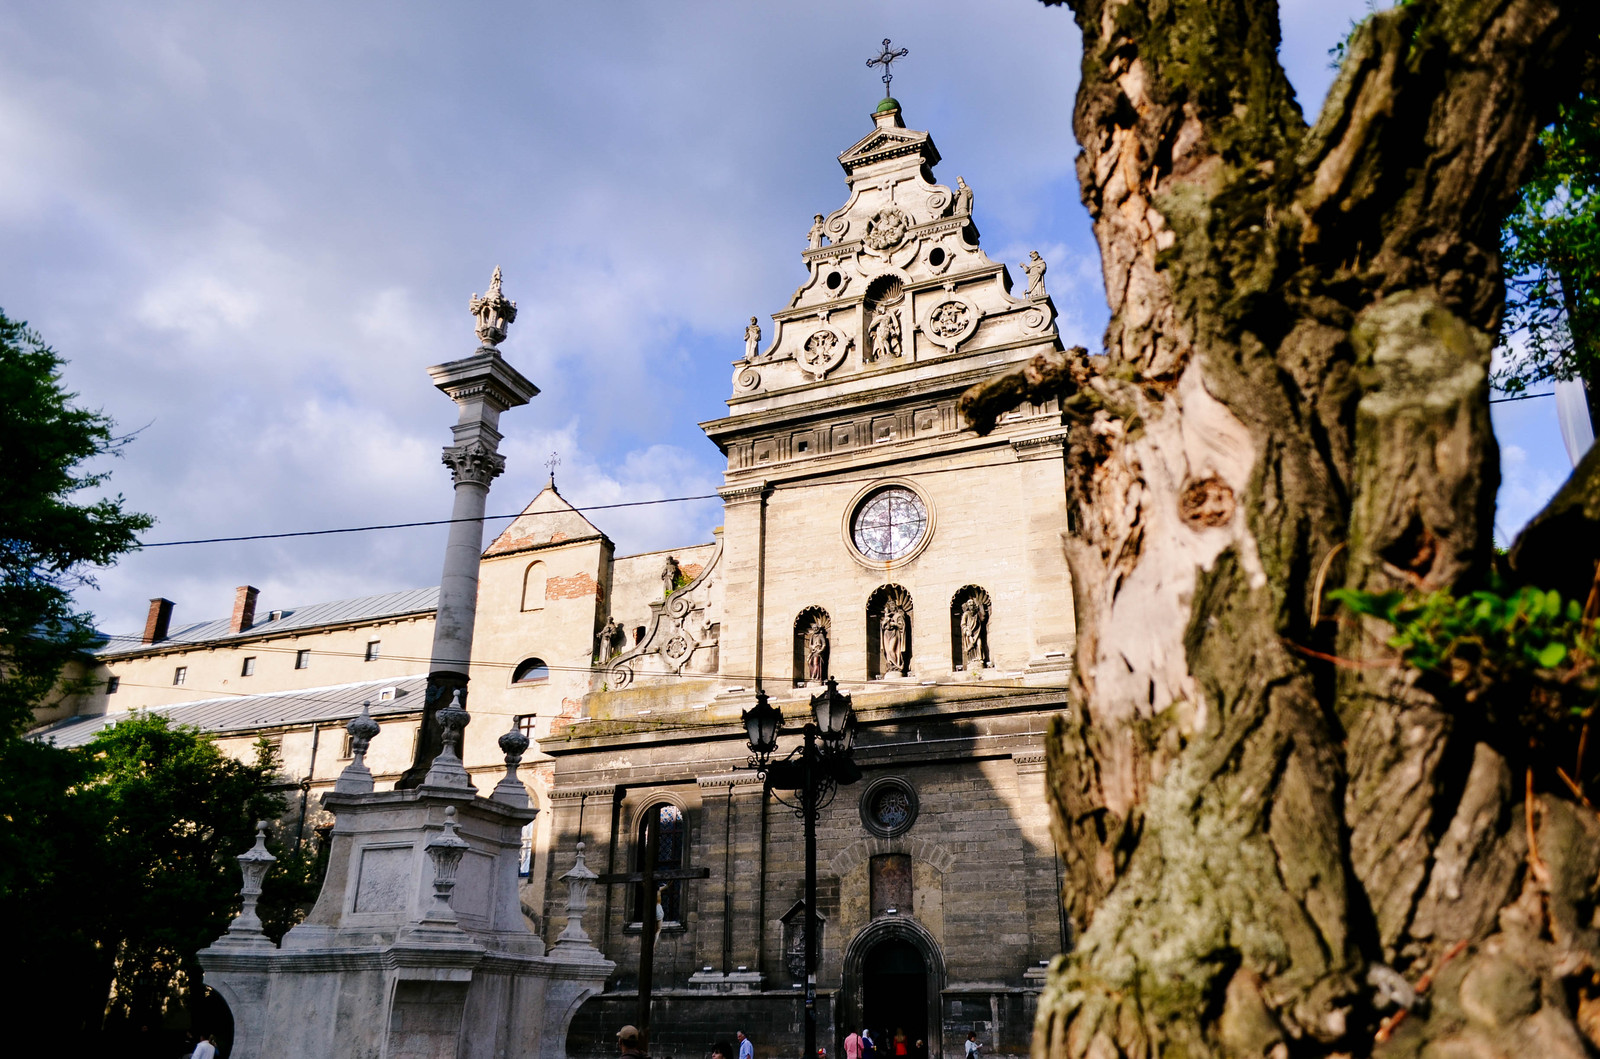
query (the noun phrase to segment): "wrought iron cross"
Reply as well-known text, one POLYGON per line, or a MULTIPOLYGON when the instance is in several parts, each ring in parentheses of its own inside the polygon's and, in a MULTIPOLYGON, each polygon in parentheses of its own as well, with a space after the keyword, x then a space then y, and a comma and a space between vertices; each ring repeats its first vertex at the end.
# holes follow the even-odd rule
POLYGON ((885 98, 891 97, 890 86, 892 79, 892 63, 908 54, 907 47, 896 50, 891 50, 891 42, 888 37, 882 40, 882 50, 879 56, 872 59, 867 60, 868 67, 883 66, 882 80, 885 86, 885 98))
POLYGON ((553 451, 544 464, 548 469, 549 473, 549 480, 553 485, 554 479, 555 469, 561 462, 557 453, 553 451))

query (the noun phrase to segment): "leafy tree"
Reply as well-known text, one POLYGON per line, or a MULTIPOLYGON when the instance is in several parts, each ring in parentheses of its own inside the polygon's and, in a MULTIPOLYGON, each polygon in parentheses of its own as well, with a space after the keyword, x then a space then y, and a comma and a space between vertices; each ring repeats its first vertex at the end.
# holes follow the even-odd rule
POLYGON ((238 762, 223 754, 208 736, 148 713, 116 724, 83 748, 65 749, 12 739, 0 751, 0 916, 11 926, 17 973, 26 981, 47 982, 63 1028, 87 1041, 104 1029, 113 1035, 142 1026, 159 1026, 170 1003, 188 1000, 199 979, 195 953, 221 935, 238 906, 239 872, 235 857, 253 843, 255 820, 275 818, 285 806, 276 790, 278 762, 265 743, 253 762, 238 762))
POLYGON ((1562 105, 1556 121, 1541 134, 1542 158, 1522 188, 1520 198, 1503 227, 1502 246, 1508 289, 1502 348, 1507 360, 1495 376, 1497 386, 1514 395, 1541 381, 1580 379, 1587 385, 1592 420, 1600 425, 1600 98, 1588 93, 1562 105))
POLYGON ((1600 450, 1592 451, 1560 522, 1583 547, 1518 544, 1505 560, 1518 580, 1540 559, 1564 574, 1487 601, 1498 459, 1488 413, 1490 365, 1505 302, 1501 232, 1538 160, 1541 133, 1599 88, 1600 6, 1589 0, 1419 0, 1370 16, 1352 37, 1320 113, 1308 123, 1280 63, 1278 5, 1259 0, 1070 0, 1083 43, 1075 123, 1081 191, 1100 247, 1110 318, 1100 349, 1050 352, 963 395, 963 414, 981 432, 1022 399, 1062 401, 1072 533, 1064 536, 1079 628, 1070 709, 1048 733, 1049 789, 1069 911, 1082 929, 1077 950, 1056 964, 1038 1007, 1035 1056, 1583 1055, 1600 1041, 1600 941, 1591 920, 1600 856, 1600 818, 1584 803, 1600 777, 1589 754, 1572 790, 1556 773, 1548 721, 1465 701, 1485 681, 1520 679, 1555 693, 1582 692, 1591 632, 1563 601, 1586 598, 1600 544, 1600 450), (1330 589, 1372 602, 1407 629, 1337 610, 1330 589), (1400 607, 1392 592, 1415 594, 1421 607, 1400 607))
POLYGON ((0 314, 0 451, 0 602, 0 735, 16 732, 31 720, 30 709, 43 700, 55 684, 64 666, 98 641, 90 616, 74 606, 70 591, 92 581, 87 568, 105 565, 137 545, 137 534, 153 525, 151 517, 127 511, 121 496, 79 503, 74 496, 105 484, 108 472, 86 470, 85 463, 117 452, 125 442, 106 415, 74 406, 74 395, 64 391, 59 371, 63 361, 34 331, 0 314))

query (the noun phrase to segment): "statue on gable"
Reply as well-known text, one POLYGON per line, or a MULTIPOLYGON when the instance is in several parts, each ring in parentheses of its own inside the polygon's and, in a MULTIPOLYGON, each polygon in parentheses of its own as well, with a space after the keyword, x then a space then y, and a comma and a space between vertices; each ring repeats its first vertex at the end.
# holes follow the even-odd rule
POLYGON ((819 213, 814 216, 814 222, 808 233, 808 249, 816 249, 824 247, 826 238, 824 222, 824 215, 819 213))
POLYGON ((821 621, 816 619, 811 625, 804 638, 805 678, 807 682, 820 684, 826 681, 827 674, 828 634, 821 621))
POLYGON ((1047 267, 1037 250, 1030 252, 1029 260, 1021 263, 1020 267, 1028 277, 1027 296, 1032 301, 1043 300, 1046 296, 1044 277, 1047 267))
POLYGON ((956 216, 972 216, 973 194, 971 189, 965 182, 963 177, 958 176, 957 187, 955 193, 952 214, 956 216))
POLYGON ((871 338, 870 359, 875 360, 885 357, 900 357, 902 353, 902 331, 898 312, 891 306, 879 305, 875 310, 870 326, 871 338))
POLYGON ((906 675, 908 664, 907 637, 908 617, 904 609, 898 602, 891 600, 885 607, 880 620, 880 647, 883 675, 895 674, 906 675))
POLYGON ((962 605, 960 621, 963 668, 970 671, 983 667, 987 662, 984 656, 984 641, 989 609, 975 596, 970 596, 962 605))
POLYGON ((745 360, 752 363, 757 359, 762 333, 756 316, 751 316, 749 325, 744 330, 745 350, 745 360))
POLYGON ((669 556, 667 559, 660 575, 664 590, 664 595, 669 596, 676 590, 682 577, 682 569, 674 556, 669 556))
POLYGON ((515 303, 505 298, 502 292, 502 270, 497 266, 494 270, 490 286, 485 295, 481 298, 474 293, 469 303, 470 312, 478 319, 475 331, 483 346, 487 348, 494 348, 506 338, 509 325, 515 320, 517 311, 515 303))
POLYGON ((604 665, 610 660, 615 651, 617 641, 623 631, 622 627, 613 616, 608 616, 606 623, 597 637, 598 647, 597 655, 600 664, 604 665))

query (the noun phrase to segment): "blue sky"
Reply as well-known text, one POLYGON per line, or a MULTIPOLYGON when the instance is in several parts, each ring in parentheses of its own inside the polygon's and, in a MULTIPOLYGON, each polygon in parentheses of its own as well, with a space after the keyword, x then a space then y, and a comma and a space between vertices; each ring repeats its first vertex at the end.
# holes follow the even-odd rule
MULTIPOLYGON (((1098 262, 1073 175, 1077 36, 1067 11, 1023 0, 984 2, 363 4, 12 3, 0 9, 9 58, 0 71, 0 281, 0 307, 35 326, 68 359, 67 384, 138 436, 114 466, 114 487, 159 519, 152 541, 446 517, 450 482, 437 456, 454 415, 424 370, 474 348, 467 302, 499 264, 520 316, 502 350, 544 393, 503 419, 509 468, 491 494, 491 511, 517 510, 541 486, 548 453, 559 451, 561 490, 580 505, 714 492, 722 461, 695 424, 722 414, 745 320, 778 309, 803 276, 799 255, 813 213, 833 210, 846 196, 835 155, 865 133, 882 85, 864 63, 885 35, 910 49, 893 83, 910 126, 931 130, 945 160, 936 176, 969 181, 986 250, 1013 266, 1032 248, 1044 253, 1065 339, 1095 347, 1105 318, 1098 262)), ((227 614, 236 584, 260 586, 263 609, 436 582, 444 531, 426 530, 147 550, 102 573, 82 599, 113 632, 140 628, 149 596, 174 598, 180 622, 227 614)), ((1498 526, 1513 534, 1569 472, 1548 399, 1495 407, 1506 475, 1498 526)), ((1331 79, 1326 50, 1367 7, 1359 0, 1285 2, 1283 57, 1306 109, 1314 113, 1331 79)), ((721 508, 707 501, 596 514, 625 552, 706 539, 721 508)))

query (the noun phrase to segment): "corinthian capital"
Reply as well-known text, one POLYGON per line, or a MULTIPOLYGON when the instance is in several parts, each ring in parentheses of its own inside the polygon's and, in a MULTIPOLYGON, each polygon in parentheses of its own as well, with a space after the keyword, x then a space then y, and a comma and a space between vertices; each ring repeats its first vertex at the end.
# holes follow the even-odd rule
POLYGON ((441 461, 452 470, 454 483, 472 482, 486 487, 505 470, 505 458, 479 442, 472 442, 468 444, 444 447, 441 461))

